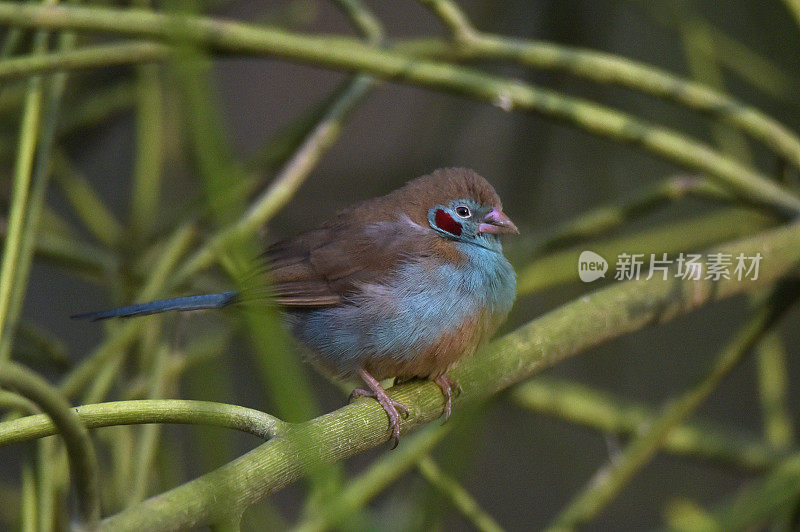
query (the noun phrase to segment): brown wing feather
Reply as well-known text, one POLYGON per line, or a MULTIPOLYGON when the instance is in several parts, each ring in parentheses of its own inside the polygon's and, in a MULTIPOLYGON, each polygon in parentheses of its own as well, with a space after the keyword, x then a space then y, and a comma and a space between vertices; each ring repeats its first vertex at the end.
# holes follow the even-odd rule
POLYGON ((399 222, 377 222, 373 224, 358 226, 349 226, 337 223, 309 232, 271 246, 264 255, 270 272, 276 302, 284 306, 301 307, 318 307, 338 304, 364 284, 378 282, 409 256, 418 257, 429 253, 431 235, 409 223, 399 222))

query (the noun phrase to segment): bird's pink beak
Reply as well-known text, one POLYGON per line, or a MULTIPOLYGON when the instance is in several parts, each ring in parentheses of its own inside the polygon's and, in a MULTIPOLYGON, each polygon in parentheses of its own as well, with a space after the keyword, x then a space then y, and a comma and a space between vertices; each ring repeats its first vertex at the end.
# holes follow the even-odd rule
POLYGON ((496 209, 492 209, 484 218, 482 223, 479 224, 478 231, 480 233, 500 234, 507 233, 519 234, 519 230, 509 217, 502 212, 496 209))

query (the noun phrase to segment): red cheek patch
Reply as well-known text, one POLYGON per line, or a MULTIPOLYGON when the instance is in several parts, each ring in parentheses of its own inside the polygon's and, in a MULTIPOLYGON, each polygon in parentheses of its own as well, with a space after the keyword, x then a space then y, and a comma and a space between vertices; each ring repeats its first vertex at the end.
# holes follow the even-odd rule
POLYGON ((453 235, 458 236, 462 234, 462 228, 461 224, 457 222, 447 213, 443 209, 438 209, 435 213, 435 222, 437 227, 453 235))

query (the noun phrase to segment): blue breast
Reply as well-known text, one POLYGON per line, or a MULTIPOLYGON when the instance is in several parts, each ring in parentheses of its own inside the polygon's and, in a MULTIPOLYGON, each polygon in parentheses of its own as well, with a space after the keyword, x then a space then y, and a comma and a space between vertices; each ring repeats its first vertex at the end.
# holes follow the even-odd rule
POLYGON ((452 333, 464 322, 479 316, 488 321, 484 329, 491 333, 510 311, 516 292, 516 277, 513 269, 501 252, 465 243, 457 243, 467 259, 460 264, 443 263, 432 266, 428 262, 410 261, 402 264, 389 276, 384 284, 365 285, 360 292, 351 296, 346 304, 309 311, 293 311, 290 320, 294 334, 316 354, 324 365, 341 376, 349 376, 367 360, 386 357, 396 360, 412 359, 422 353, 445 334, 452 333))

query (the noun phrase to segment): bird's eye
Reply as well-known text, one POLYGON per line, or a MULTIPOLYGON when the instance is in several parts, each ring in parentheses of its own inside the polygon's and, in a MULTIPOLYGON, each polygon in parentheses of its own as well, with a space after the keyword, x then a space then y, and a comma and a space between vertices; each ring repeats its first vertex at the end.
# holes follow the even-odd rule
POLYGON ((465 219, 470 217, 471 216, 471 212, 469 208, 465 206, 458 206, 455 210, 459 217, 460 217, 465 219))

